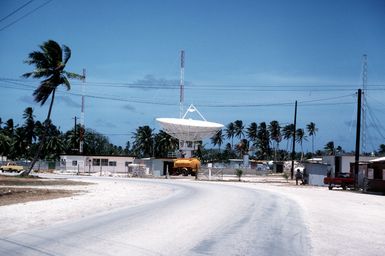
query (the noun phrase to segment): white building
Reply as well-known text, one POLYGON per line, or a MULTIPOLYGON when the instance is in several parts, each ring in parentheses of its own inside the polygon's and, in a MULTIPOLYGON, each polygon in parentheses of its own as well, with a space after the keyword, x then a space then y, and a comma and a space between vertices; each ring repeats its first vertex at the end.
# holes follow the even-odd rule
POLYGON ((95 156, 73 155, 60 155, 60 170, 64 172, 85 173, 100 173, 100 175, 126 173, 128 173, 130 164, 133 164, 135 159, 134 157, 126 156, 95 156))

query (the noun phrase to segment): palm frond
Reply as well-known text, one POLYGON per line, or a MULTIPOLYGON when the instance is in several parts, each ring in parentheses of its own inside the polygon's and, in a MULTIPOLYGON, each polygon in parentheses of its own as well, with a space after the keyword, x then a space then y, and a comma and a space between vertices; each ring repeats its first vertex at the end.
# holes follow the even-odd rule
POLYGON ((24 62, 30 65, 33 64, 38 68, 50 68, 49 63, 47 59, 47 56, 42 52, 35 51, 30 53, 27 60, 24 62))
POLYGON ((32 72, 27 72, 26 74, 25 72, 22 76, 22 77, 27 78, 28 78, 34 73, 32 72))
POLYGON ((62 50, 59 44, 56 42, 52 40, 48 40, 47 42, 43 43, 40 47, 45 55, 46 55, 50 65, 56 67, 61 65, 62 63, 62 50))
POLYGON ((44 105, 44 104, 50 96, 53 91, 55 88, 56 87, 54 82, 52 80, 54 79, 50 78, 41 82, 41 83, 39 86, 33 93, 34 98, 35 102, 40 103, 40 105, 44 105))
POLYGON ((65 76, 61 76, 60 84, 64 84, 66 86, 67 90, 70 90, 71 88, 71 86, 68 80, 65 76))
POLYGON ((65 45, 62 46, 62 47, 64 51, 64 58, 63 63, 65 64, 67 63, 71 56, 71 52, 70 48, 65 45))
POLYGON ((62 72, 70 79, 76 79, 81 80, 85 78, 83 77, 85 76, 81 75, 75 73, 64 71, 62 72))
POLYGON ((31 76, 34 78, 37 78, 48 77, 52 75, 52 71, 48 69, 37 69, 32 72, 30 72, 23 74, 23 77, 27 78, 31 76))

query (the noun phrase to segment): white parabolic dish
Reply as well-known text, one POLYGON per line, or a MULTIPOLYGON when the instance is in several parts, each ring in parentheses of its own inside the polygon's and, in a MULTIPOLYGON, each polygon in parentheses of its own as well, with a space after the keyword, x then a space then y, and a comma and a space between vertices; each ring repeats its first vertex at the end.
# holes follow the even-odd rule
POLYGON ((189 119, 177 118, 157 118, 156 120, 159 122, 163 130, 170 135, 180 140, 189 141, 199 141, 211 137, 218 131, 223 128, 222 124, 200 120, 189 119))

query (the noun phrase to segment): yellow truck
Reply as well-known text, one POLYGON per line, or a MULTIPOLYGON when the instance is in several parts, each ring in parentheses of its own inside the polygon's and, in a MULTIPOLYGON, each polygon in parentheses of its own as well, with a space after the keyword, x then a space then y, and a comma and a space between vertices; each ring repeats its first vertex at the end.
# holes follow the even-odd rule
POLYGON ((199 159, 195 158, 179 158, 174 160, 174 167, 173 165, 175 172, 173 172, 177 175, 186 175, 184 176, 190 175, 195 176, 197 172, 201 165, 201 163, 199 159))
POLYGON ((5 172, 19 172, 23 171, 24 167, 16 164, 17 163, 12 162, 8 162, 7 164, 0 167, 0 171, 5 172))

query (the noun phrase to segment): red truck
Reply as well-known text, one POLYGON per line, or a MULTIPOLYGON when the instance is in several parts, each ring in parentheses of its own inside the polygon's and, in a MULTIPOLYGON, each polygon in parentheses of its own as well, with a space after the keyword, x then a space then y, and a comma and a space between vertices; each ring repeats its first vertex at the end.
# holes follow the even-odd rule
POLYGON ((353 187, 354 185, 354 178, 352 174, 350 173, 340 173, 336 176, 338 177, 333 177, 329 176, 325 177, 323 182, 324 182, 325 185, 328 185, 329 190, 332 190, 334 186, 335 187, 340 187, 344 190, 346 190, 348 186, 349 187, 353 187))

